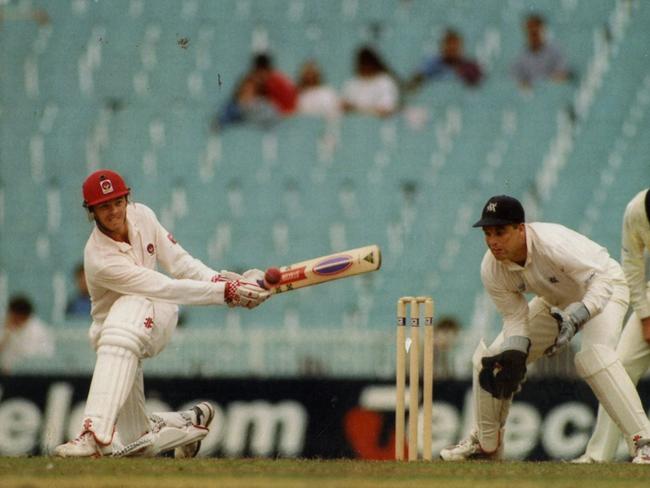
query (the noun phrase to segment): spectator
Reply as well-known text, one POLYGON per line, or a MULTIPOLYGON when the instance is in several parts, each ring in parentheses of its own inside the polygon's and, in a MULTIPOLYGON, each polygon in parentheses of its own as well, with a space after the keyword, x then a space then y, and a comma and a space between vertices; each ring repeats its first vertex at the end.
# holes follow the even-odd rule
POLYGON ((447 316, 441 318, 437 323, 434 329, 434 354, 436 375, 440 378, 452 377, 454 374, 453 353, 460 327, 456 319, 452 317, 447 316))
POLYGON ((231 124, 242 122, 247 122, 264 127, 272 125, 279 120, 279 114, 275 107, 263 96, 261 95, 256 83, 250 76, 246 76, 239 82, 231 99, 217 116, 213 124, 213 130, 217 130, 231 124))
POLYGON ((38 8, 33 8, 28 4, 23 4, 22 2, 16 5, 8 5, 9 2, 5 1, 6 2, 0 2, 2 6, 0 9, 0 26, 3 21, 14 21, 33 20, 41 27, 45 26, 50 23, 50 18, 46 10, 38 8))
POLYGON ((512 68, 512 73, 522 89, 530 89, 537 80, 549 80, 557 82, 564 82, 570 78, 570 74, 567 68, 565 57, 556 45, 546 40, 545 21, 540 15, 532 14, 525 19, 525 29, 527 40, 527 47, 516 60, 512 68))
POLYGON ((41 357, 51 357, 54 352, 54 340, 48 326, 41 321, 34 313, 33 306, 28 298, 18 295, 10 299, 3 329, 0 336, 0 365, 3 374, 10 374, 16 365, 24 359, 36 356, 41 357))
POLYGON ((439 54, 425 61, 419 70, 411 78, 407 84, 407 89, 413 90, 418 88, 426 81, 434 79, 447 79, 455 77, 468 86, 477 86, 481 82, 483 75, 482 70, 478 63, 466 57, 464 53, 463 37, 457 32, 453 30, 447 30, 440 41, 439 54))
POLYGON ((68 301, 66 308, 66 316, 69 318, 87 318, 90 316, 91 308, 91 303, 85 277, 83 263, 79 263, 75 268, 74 273, 75 282, 77 289, 76 295, 68 301))
POLYGON ((399 101, 399 93, 397 83, 384 62, 372 48, 366 46, 361 48, 357 52, 355 62, 355 76, 346 82, 343 89, 343 110, 347 112, 355 112, 382 117, 390 116, 397 110, 399 101))
POLYGON ((272 59, 269 54, 263 53, 255 56, 252 69, 251 76, 258 86, 260 94, 266 97, 277 109, 281 114, 286 115, 290 114, 295 111, 297 104, 297 91, 295 86, 291 80, 285 75, 274 67, 272 59))
POLYGON ((255 56, 250 70, 239 83, 232 98, 218 115, 213 126, 214 130, 226 125, 239 122, 250 122, 262 125, 268 125, 277 121, 280 116, 287 116, 294 112, 297 106, 297 91, 292 81, 285 75, 274 68, 271 55, 263 53, 255 56))
POLYGON ((340 115, 340 102, 339 97, 335 89, 328 85, 324 84, 321 72, 318 65, 315 61, 311 60, 303 64, 300 71, 297 84, 298 92, 298 112, 306 115, 321 116, 328 118, 334 118, 340 115))

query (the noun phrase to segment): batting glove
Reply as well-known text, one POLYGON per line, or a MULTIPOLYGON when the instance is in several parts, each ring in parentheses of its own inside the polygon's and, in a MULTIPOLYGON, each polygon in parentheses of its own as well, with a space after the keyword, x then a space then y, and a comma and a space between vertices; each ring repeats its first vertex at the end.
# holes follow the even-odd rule
POLYGON ((567 306, 565 310, 560 309, 552 306, 550 310, 551 315, 558 323, 559 332, 553 345, 546 349, 544 353, 547 357, 555 354, 564 347, 568 345, 571 340, 581 328, 590 318, 590 314, 588 310, 582 302, 574 302, 567 306))
POLYGON ((239 306, 251 309, 256 307, 269 298, 270 293, 256 284, 239 280, 225 282, 224 300, 231 307, 239 306))

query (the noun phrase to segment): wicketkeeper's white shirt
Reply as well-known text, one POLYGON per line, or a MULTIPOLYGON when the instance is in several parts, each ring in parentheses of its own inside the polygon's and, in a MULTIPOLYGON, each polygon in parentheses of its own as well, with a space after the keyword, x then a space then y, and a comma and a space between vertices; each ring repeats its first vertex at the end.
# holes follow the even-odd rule
POLYGON ((158 301, 178 304, 199 305, 224 304, 224 282, 212 282, 219 274, 190 255, 177 243, 172 235, 159 223, 154 212, 146 206, 138 203, 130 203, 127 207, 127 220, 130 244, 115 241, 95 227, 86 244, 84 252, 84 266, 87 283, 92 302, 91 314, 95 323, 103 323, 113 303, 123 295, 134 295, 146 297, 158 301), (173 278, 157 271, 157 263, 173 278))
POLYGON ((582 301, 593 317, 602 311, 612 297, 627 303, 627 288, 621 267, 609 254, 606 249, 586 237, 559 224, 545 223, 526 223, 527 258, 524 267, 510 261, 497 261, 489 250, 485 254, 481 267, 481 277, 485 287, 503 318, 503 329, 506 337, 517 335, 529 336, 528 303, 524 293, 531 293, 540 297, 550 305, 562 308, 573 302, 582 301))
POLYGON ((630 302, 638 317, 642 319, 650 316, 650 304, 647 294, 647 288, 644 251, 650 252, 650 222, 645 207, 645 198, 648 190, 642 190, 628 204, 624 213, 622 233, 622 265, 630 290, 630 302))

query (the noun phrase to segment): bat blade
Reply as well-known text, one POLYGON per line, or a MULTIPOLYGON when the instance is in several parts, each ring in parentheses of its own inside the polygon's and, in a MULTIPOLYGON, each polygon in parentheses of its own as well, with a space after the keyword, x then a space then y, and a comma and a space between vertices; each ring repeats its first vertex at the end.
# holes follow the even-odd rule
POLYGON ((281 273, 279 282, 269 288, 272 293, 280 293, 360 274, 376 271, 381 267, 381 250, 376 244, 349 250, 300 262, 279 268, 281 273))

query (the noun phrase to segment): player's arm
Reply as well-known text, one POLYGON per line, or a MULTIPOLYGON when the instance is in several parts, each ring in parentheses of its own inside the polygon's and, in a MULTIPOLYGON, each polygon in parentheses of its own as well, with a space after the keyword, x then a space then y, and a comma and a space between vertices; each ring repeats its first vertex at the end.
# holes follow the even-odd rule
POLYGON ((149 214, 156 229, 156 238, 158 246, 158 259, 163 269, 173 277, 179 279, 187 279, 203 281, 235 281, 239 280, 254 283, 263 278, 263 272, 256 269, 249 270, 242 275, 231 271, 223 270, 217 272, 189 254, 176 240, 173 235, 164 228, 157 219, 152 210, 149 214))
POLYGON ((608 303, 613 293, 613 287, 612 278, 606 268, 611 259, 605 248, 600 248, 595 252, 593 247, 585 248, 578 243, 571 245, 566 242, 559 242, 550 258, 559 266, 564 269, 565 273, 574 281, 583 285, 586 291, 579 303, 583 304, 591 318, 600 313, 608 303))
POLYGON ((153 211, 145 207, 144 210, 155 229, 158 254, 158 260, 163 269, 171 276, 178 279, 187 279, 203 281, 210 281, 220 274, 192 256, 175 240, 174 236, 163 227, 158 220, 153 211))
MULTIPOLYGON (((645 246, 640 234, 639 230, 640 224, 648 225, 644 215, 635 215, 635 209, 629 205, 625 212, 623 220, 622 237, 622 248, 621 257, 623 270, 630 290, 630 303, 638 317, 642 319, 650 317, 650 303, 647 297, 647 286, 645 268, 645 258, 644 256, 645 246)), ((646 209, 642 209, 644 214, 646 209)))
POLYGON ((641 323, 643 338, 650 344, 650 302, 647 296, 647 285, 645 269, 645 246, 640 231, 643 226, 649 226, 644 206, 631 202, 624 213, 622 235, 622 250, 621 257, 623 270, 630 290, 630 303, 641 323))
POLYGON ((558 324, 558 334, 553 345, 544 350, 546 355, 551 356, 570 343, 573 338, 589 320, 603 310, 611 298, 613 291, 612 280, 604 264, 612 261, 604 247, 594 251, 593 247, 585 248, 577 244, 572 246, 559 242, 552 258, 565 272, 570 278, 586 287, 586 291, 581 300, 571 303, 563 309, 552 306, 550 312, 558 324))
POLYGON ((479 374, 479 384, 496 398, 509 398, 517 392, 525 378, 526 372, 526 364, 531 342, 528 336, 528 304, 523 294, 508 285, 507 278, 494 273, 489 266, 483 265, 482 270, 482 279, 486 289, 503 319, 503 329, 505 338, 499 353, 482 359, 482 369, 479 374))
POLYGON ((160 272, 134 264, 127 259, 127 257, 112 258, 106 264, 95 270, 90 268, 86 271, 91 279, 98 285, 121 294, 142 296, 156 300, 175 304, 196 305, 224 304, 225 283, 186 279, 173 279, 160 272))
POLYGON ((506 339, 512 336, 520 336, 529 337, 528 314, 528 304, 524 295, 513 286, 509 286, 505 278, 500 276, 491 274, 491 270, 482 270, 482 279, 485 288, 501 316, 503 320, 503 331, 506 339))

